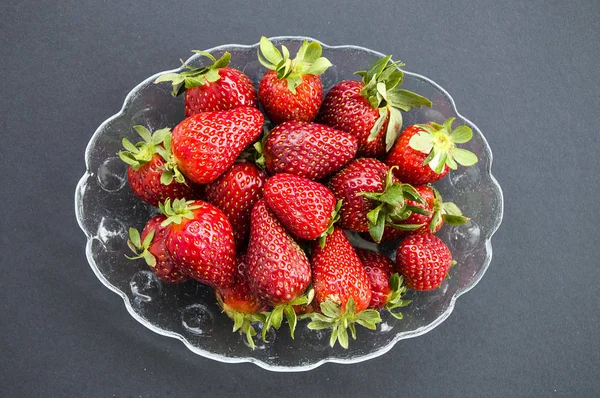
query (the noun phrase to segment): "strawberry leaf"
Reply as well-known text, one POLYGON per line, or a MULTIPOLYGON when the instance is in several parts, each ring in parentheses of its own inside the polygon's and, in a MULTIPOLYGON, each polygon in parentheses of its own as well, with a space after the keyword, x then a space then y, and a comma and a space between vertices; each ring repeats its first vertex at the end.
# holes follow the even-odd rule
POLYGON ((478 159, 475 154, 465 149, 459 148, 453 148, 452 155, 456 161, 463 166, 470 166, 477 163, 478 159))
POLYGON ((401 112, 397 109, 393 107, 389 107, 389 112, 390 116, 386 134, 386 151, 389 151, 393 146, 397 139, 401 133, 402 126, 403 120, 401 112))
POLYGON ((455 129, 454 129, 450 135, 451 140, 455 143, 465 143, 471 140, 473 134, 471 129, 467 126, 460 126, 455 129))

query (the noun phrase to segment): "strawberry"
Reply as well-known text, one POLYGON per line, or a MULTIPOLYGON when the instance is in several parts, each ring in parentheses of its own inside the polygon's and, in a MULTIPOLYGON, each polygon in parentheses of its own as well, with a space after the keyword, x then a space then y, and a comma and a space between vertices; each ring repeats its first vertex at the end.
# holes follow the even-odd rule
POLYGON ((332 327, 330 343, 332 348, 337 340, 343 348, 348 348, 348 333, 346 328, 350 328, 352 338, 357 339, 354 322, 373 330, 381 320, 379 312, 368 308, 371 300, 372 292, 369 280, 366 271, 342 229, 335 228, 322 248, 316 241, 313 245, 311 258, 315 299, 320 306, 321 313, 313 312, 308 328, 316 330, 332 327))
POLYGON ((253 337, 257 334, 251 323, 256 322, 264 323, 266 319, 266 313, 268 306, 263 303, 254 295, 250 289, 244 270, 246 266, 247 260, 246 255, 241 255, 237 260, 237 270, 235 283, 231 287, 215 289, 215 294, 219 305, 223 311, 229 317, 234 321, 233 332, 238 331, 244 334, 251 348, 256 348, 253 337))
POLYGON ((400 62, 389 63, 391 56, 386 56, 376 61, 368 71, 360 71, 355 73, 362 76, 362 81, 341 81, 329 90, 323 102, 317 121, 337 129, 351 134, 358 139, 358 156, 377 157, 384 155, 392 147, 400 132, 402 125, 402 117, 401 110, 406 112, 415 107, 431 106, 431 101, 426 98, 412 92, 398 88, 402 83, 404 73, 398 67, 405 65, 400 62))
POLYGON ((263 196, 263 187, 267 178, 265 173, 252 164, 247 162, 237 162, 215 181, 206 185, 206 197, 207 201, 219 207, 230 220, 233 230, 237 250, 240 252, 247 242, 250 228, 250 213, 254 204, 263 196))
POLYGON ((438 287, 448 275, 448 271, 453 264, 452 256, 449 249, 442 240, 430 233, 423 233, 421 234, 411 235, 402 240, 396 252, 396 268, 403 276, 408 287, 414 290, 424 291, 434 289, 438 287))
POLYGON ((264 189, 265 202, 271 210, 294 237, 306 240, 323 239, 332 232, 334 223, 339 219, 338 214, 341 203, 336 205, 336 198, 325 186, 303 177, 285 173, 281 173, 269 178, 264 189))
POLYGON ((214 181, 232 165, 240 153, 261 134, 264 118, 262 114, 258 109, 250 107, 239 107, 229 111, 205 112, 194 115, 184 120, 173 129, 172 142, 173 154, 178 167, 185 176, 199 184, 204 184, 214 181))
POLYGON ((321 124, 295 121, 289 121, 281 124, 274 128, 268 135, 262 150, 267 171, 272 175, 279 173, 290 173, 313 180, 321 179, 337 171, 353 159, 357 150, 357 141, 353 136, 321 124))
POLYGON ((393 175, 391 170, 384 164, 376 159, 368 158, 361 158, 355 160, 331 179, 329 185, 336 198, 343 202, 339 212, 340 218, 339 227, 359 232, 369 232, 375 242, 380 242, 385 226, 394 224, 395 228, 412 229, 417 228, 412 225, 405 225, 399 226, 394 222, 406 219, 413 210, 421 211, 406 204, 405 197, 417 201, 422 201, 416 190, 408 184, 401 184, 393 175))
POLYGON ((391 166, 398 166, 394 173, 402 181, 412 184, 425 184, 440 180, 452 169, 457 169, 457 163, 466 166, 474 165, 478 160, 475 154, 463 148, 458 148, 456 144, 468 142, 472 137, 472 130, 467 126, 460 126, 452 131, 452 124, 455 118, 450 118, 442 125, 435 123, 412 125, 405 129, 385 159, 385 163, 391 166))
POLYGON ((247 255, 247 266, 246 273, 251 290, 264 302, 275 307, 268 316, 263 327, 263 341, 271 325, 277 329, 280 327, 284 312, 293 338, 297 318, 292 306, 299 306, 308 305, 312 299, 312 289, 307 295, 303 295, 311 280, 310 264, 304 252, 289 235, 262 198, 255 204, 251 214, 251 223, 250 238, 247 255))
POLYGON ((165 244, 167 252, 173 260, 191 277, 212 287, 230 287, 234 282, 236 270, 235 259, 235 246, 231 224, 223 212, 213 205, 202 201, 188 201, 177 199, 172 202, 168 200, 159 205, 161 212, 167 217, 160 225, 169 227, 165 236, 165 244))
POLYGON ((163 215, 157 215, 149 220, 145 226, 141 235, 135 228, 130 228, 129 233, 129 239, 127 243, 129 247, 136 255, 132 257, 126 256, 127 258, 132 259, 143 258, 158 278, 168 283, 178 283, 183 282, 189 279, 187 275, 181 270, 180 266, 171 259, 166 250, 164 238, 168 227, 164 227, 160 224, 167 218, 163 215))
POLYGON ((167 199, 174 199, 187 197, 192 198, 200 197, 200 188, 191 182, 187 183, 184 177, 175 166, 171 151, 171 133, 169 128, 160 129, 152 133, 144 126, 138 125, 133 127, 143 140, 134 145, 125 137, 122 141, 125 150, 118 153, 119 157, 129 166, 127 172, 129 185, 136 196, 142 200, 154 206, 167 199))
POLYGON ((309 122, 314 120, 317 114, 323 98, 323 93, 320 75, 324 73, 332 64, 326 58, 321 57, 322 49, 320 43, 304 41, 293 60, 289 59, 289 51, 286 47, 282 46, 283 55, 267 38, 262 37, 260 41, 260 51, 258 58, 261 64, 269 69, 263 77, 259 85, 258 96, 268 118, 274 125, 289 120, 305 121, 309 122))
POLYGON ((405 306, 409 304, 411 300, 404 300, 401 298, 405 295, 407 288, 402 285, 403 278, 396 273, 395 266, 393 262, 386 256, 380 253, 369 250, 361 249, 356 248, 355 251, 364 267, 370 282, 372 291, 371 300, 368 307, 377 310, 385 308, 397 319, 402 319, 402 314, 398 312, 392 311, 396 308, 405 306))
POLYGON ((257 98, 255 89, 250 78, 239 70, 228 67, 231 56, 227 51, 218 61, 212 54, 196 50, 192 52, 208 57, 212 64, 201 67, 194 67, 184 64, 185 71, 178 73, 166 73, 156 78, 155 83, 166 82, 172 82, 173 88, 172 96, 178 96, 185 92, 185 118, 203 112, 227 110, 242 106, 258 107, 257 98))

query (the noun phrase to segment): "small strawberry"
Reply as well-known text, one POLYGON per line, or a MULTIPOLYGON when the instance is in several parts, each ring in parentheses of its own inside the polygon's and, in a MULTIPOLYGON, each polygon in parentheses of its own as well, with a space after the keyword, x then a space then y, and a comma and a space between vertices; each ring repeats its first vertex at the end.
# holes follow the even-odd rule
POLYGON ((173 129, 172 138, 173 154, 178 167, 185 176, 199 184, 204 184, 214 181, 229 168, 244 149, 261 135, 264 118, 262 114, 257 108, 247 107, 239 107, 232 110, 215 112, 205 112, 191 116, 181 122, 173 129))
POLYGON ((237 258, 237 270, 235 283, 231 287, 215 289, 215 294, 219 305, 223 311, 234 321, 233 332, 239 331, 245 335, 248 343, 253 350, 255 346, 253 337, 257 334, 251 322, 260 322, 264 324, 266 317, 265 311, 268 311, 268 306, 261 302, 251 291, 243 270, 246 266, 247 260, 245 254, 237 258))
POLYGON ((279 173, 290 173, 313 180, 321 179, 337 171, 352 160, 356 154, 357 148, 357 140, 351 135, 321 124, 295 121, 289 121, 279 125, 270 132, 262 149, 267 171, 272 175, 279 173))
POLYGON ((376 61, 368 71, 360 71, 355 73, 362 76, 362 81, 342 81, 335 85, 327 94, 323 102, 317 121, 337 129, 351 134, 358 139, 358 156, 377 157, 384 155, 392 146, 399 135, 402 125, 402 116, 401 111, 408 111, 415 107, 431 106, 431 101, 426 98, 412 92, 399 88, 402 83, 404 74, 399 68, 404 63, 398 62, 389 63, 391 56, 387 56, 376 61))
POLYGON ((126 150, 118 153, 119 157, 129 166, 127 172, 129 185, 136 196, 142 200, 154 206, 167 199, 187 198, 195 198, 200 196, 200 188, 191 182, 187 183, 184 177, 175 166, 171 151, 171 133, 169 128, 159 129, 152 134, 145 126, 137 125, 133 127, 144 140, 134 145, 126 138, 121 141, 126 150))
POLYGON ((324 73, 332 64, 326 58, 321 57, 322 49, 320 43, 304 41, 293 60, 289 58, 289 51, 286 47, 282 46, 283 55, 267 38, 262 37, 260 41, 260 51, 258 58, 261 64, 269 69, 263 77, 260 83, 258 93, 259 99, 270 121, 275 124, 290 120, 304 121, 308 122, 313 121, 317 114, 323 98, 323 93, 320 75, 324 73))
POLYGON ((126 256, 130 259, 136 259, 143 258, 158 278, 168 283, 178 283, 183 282, 189 279, 187 275, 181 270, 180 266, 171 259, 166 250, 164 238, 168 227, 164 227, 160 224, 167 218, 163 215, 157 215, 149 220, 145 226, 141 235, 135 228, 130 228, 129 233, 129 239, 127 243, 129 247, 136 255, 132 257, 126 256))
POLYGON ((409 304, 411 300, 403 300, 402 298, 408 289, 402 285, 403 278, 396 273, 395 266, 393 262, 386 256, 374 251, 356 248, 355 251, 364 267, 371 285, 372 294, 370 303, 368 308, 379 310, 385 308, 389 311, 391 315, 398 319, 402 319, 402 313, 392 311, 399 307, 403 307, 409 304))
POLYGON ((394 173, 398 178, 407 183, 414 184, 425 184, 440 180, 452 169, 457 169, 457 163, 466 166, 474 165, 478 160, 475 154, 463 148, 458 148, 456 144, 468 142, 472 137, 472 130, 467 126, 460 126, 452 131, 452 124, 455 118, 450 118, 442 125, 435 123, 413 125, 408 127, 404 130, 392 149, 384 160, 389 166, 398 166, 394 173))
POLYGON ((155 83, 166 82, 172 82, 173 88, 172 96, 178 96, 185 92, 185 118, 198 113, 212 111, 223 111, 242 106, 258 107, 256 91, 250 78, 239 70, 228 67, 231 56, 227 51, 218 61, 212 54, 196 50, 192 52, 208 57, 212 64, 201 67, 194 67, 184 64, 185 71, 178 73, 165 73, 155 80, 155 83))
POLYGON ((191 277, 212 287, 230 287, 234 282, 236 270, 235 259, 235 246, 231 224, 223 212, 213 205, 202 201, 188 201, 176 199, 171 203, 170 199, 159 205, 161 212, 167 217, 160 225, 169 227, 165 236, 165 243, 167 252, 173 260, 191 277))
POLYGON ((439 287, 448 274, 448 271, 453 264, 452 256, 449 249, 442 240, 430 233, 423 233, 421 234, 411 235, 402 240, 396 252, 396 269, 404 276, 405 282, 410 289, 422 291, 431 290, 439 287))
POLYGON ((332 328, 330 343, 332 348, 337 340, 343 348, 348 348, 348 333, 346 329, 349 328, 353 338, 356 339, 356 331, 354 322, 373 330, 376 329, 376 324, 382 321, 379 312, 372 309, 367 309, 370 303, 372 294, 371 286, 366 272, 358 257, 343 231, 336 227, 323 248, 317 242, 313 244, 311 257, 315 298, 320 307, 321 313, 313 313, 308 328, 315 330, 332 328))
POLYGON ((335 196, 323 185, 303 177, 285 173, 281 173, 269 178, 264 189, 264 196, 266 204, 293 236, 300 239, 309 240, 320 238, 324 240, 326 236, 333 231, 333 224, 339 219, 338 212, 342 204, 337 202, 335 196))
POLYGON ((207 201, 219 207, 230 220, 233 230, 237 250, 240 252, 247 242, 250 228, 250 214, 253 206, 263 195, 263 188, 267 177, 265 173, 252 164, 247 162, 237 162, 215 181, 206 185, 206 197, 207 201))
MULTIPOLYGON (((407 205, 405 198, 420 202, 422 201, 418 193, 412 186, 398 182, 386 165, 376 159, 368 158, 361 158, 355 160, 331 179, 329 185, 336 198, 343 202, 339 212, 340 218, 339 227, 359 232, 369 232, 375 242, 380 242, 386 225, 393 225, 397 221, 406 219, 413 211, 421 210, 407 205)), ((407 230, 418 228, 419 226, 409 225, 395 226, 407 230)))
POLYGON ((267 318, 263 330, 263 340, 271 326, 278 329, 285 314, 293 337, 297 319, 293 307, 307 305, 312 301, 312 290, 303 295, 310 283, 311 279, 310 264, 304 252, 288 234, 283 226, 268 207, 263 198, 255 204, 251 214, 251 223, 250 238, 247 255, 247 266, 246 273, 251 290, 264 302, 275 307, 267 318))

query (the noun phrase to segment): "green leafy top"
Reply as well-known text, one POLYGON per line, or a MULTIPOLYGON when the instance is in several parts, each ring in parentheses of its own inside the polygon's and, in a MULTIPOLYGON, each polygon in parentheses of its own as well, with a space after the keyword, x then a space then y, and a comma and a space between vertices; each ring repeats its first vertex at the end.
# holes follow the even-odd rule
POLYGON ((167 217, 161 224, 163 227, 173 223, 176 224, 180 224, 185 219, 190 220, 194 218, 193 210, 200 208, 200 205, 192 205, 196 201, 192 200, 187 201, 184 199, 174 199, 171 204, 171 199, 166 199, 163 203, 159 203, 159 208, 162 213, 167 217))
POLYGON ((390 63, 391 55, 378 59, 367 71, 360 71, 354 72, 361 76, 364 86, 360 93, 369 101, 372 108, 379 110, 379 118, 370 132, 368 142, 375 140, 388 117, 389 121, 386 133, 386 151, 389 151, 400 134, 403 122, 401 110, 407 112, 415 107, 432 106, 431 101, 427 98, 410 91, 399 88, 403 82, 404 72, 398 68, 405 65, 399 61, 390 63))
POLYGON ((216 297, 219 305, 229 318, 233 320, 234 323, 233 328, 233 332, 239 331, 240 334, 244 334, 249 345, 254 351, 255 347, 254 337, 257 333, 252 324, 254 322, 259 322, 264 324, 269 313, 268 312, 260 313, 246 313, 239 311, 233 309, 223 302, 220 296, 217 293, 216 297))
POLYGON ((139 231, 134 228, 129 228, 129 238, 127 242, 128 246, 136 256, 125 256, 131 260, 143 258, 150 267, 156 267, 156 258, 148 249, 150 248, 155 232, 154 230, 150 231, 146 236, 142 242, 139 231))
POLYGON ((172 95, 176 96, 180 95, 188 89, 199 86, 203 86, 207 82, 214 83, 220 78, 218 70, 228 66, 230 61, 231 56, 229 52, 225 52, 218 61, 213 55, 207 52, 197 50, 193 50, 194 53, 204 56, 210 59, 212 63, 206 66, 200 67, 194 67, 187 65, 181 60, 183 66, 186 70, 179 73, 166 73, 158 77, 154 82, 155 84, 163 82, 171 82, 173 87, 172 95))
POLYGON ((296 306, 305 306, 311 303, 314 297, 314 289, 309 288, 306 293, 288 303, 281 304, 274 307, 271 312, 267 314, 262 331, 262 338, 264 342, 267 342, 266 338, 266 334, 271 327, 279 329, 283 320, 283 316, 285 315, 290 329, 290 334, 293 340, 298 318, 293 307, 296 306))
POLYGON ((439 174, 444 170, 444 165, 454 170, 457 168, 457 163, 466 166, 471 166, 479 160, 475 154, 465 149, 456 147, 456 144, 467 143, 472 137, 472 130, 467 126, 460 126, 453 130, 452 127, 455 118, 450 118, 442 125, 432 122, 428 124, 419 124, 416 126, 423 130, 412 136, 409 142, 409 146, 418 151, 428 155, 422 164, 428 164, 433 171, 439 174))
POLYGON ((433 214, 430 225, 430 230, 433 234, 437 226, 442 220, 450 225, 455 226, 464 224, 470 220, 469 218, 464 216, 458 206, 452 202, 443 202, 441 194, 435 187, 431 187, 434 193, 434 197, 433 214))
POLYGON ((325 246, 327 236, 333 233, 334 229, 335 223, 339 221, 341 217, 339 213, 342 206, 343 202, 342 200, 337 200, 336 206, 332 212, 330 221, 326 229, 319 237, 319 243, 321 248, 324 248, 325 246))
POLYGON ((296 92, 296 88, 301 84, 303 75, 322 75, 332 64, 328 59, 322 56, 322 46, 317 42, 308 42, 308 40, 304 40, 294 59, 290 59, 290 53, 286 46, 282 45, 280 52, 266 37, 262 36, 260 42, 260 46, 258 54, 258 59, 260 63, 268 69, 276 71, 278 79, 287 79, 288 88, 294 95, 296 92))
POLYGON ((394 273, 390 278, 389 283, 391 292, 391 296, 385 306, 389 313, 397 319, 402 319, 402 314, 399 312, 393 310, 397 308, 403 307, 409 304, 412 300, 404 300, 403 298, 407 291, 407 287, 403 283, 403 277, 397 273, 394 273))

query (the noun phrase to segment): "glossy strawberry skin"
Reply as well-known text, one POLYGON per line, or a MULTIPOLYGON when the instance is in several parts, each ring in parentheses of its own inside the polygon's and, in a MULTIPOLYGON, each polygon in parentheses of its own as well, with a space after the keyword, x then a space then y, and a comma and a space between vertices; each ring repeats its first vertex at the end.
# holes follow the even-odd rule
POLYGON ((207 201, 219 207, 230 220, 233 230, 237 251, 243 250, 247 242, 250 229, 250 214, 253 206, 263 195, 263 188, 267 178, 266 174, 251 163, 243 162, 237 162, 214 182, 207 184, 205 189, 207 201))
POLYGON ((422 164, 428 155, 412 148, 409 144, 411 138, 416 134, 423 130, 416 126, 412 125, 403 130, 400 136, 384 160, 385 163, 390 166, 398 166, 394 171, 395 176, 403 182, 414 185, 419 185, 436 182, 444 177, 450 171, 449 167, 445 165, 442 173, 438 174, 427 165, 422 164))
POLYGON ((332 192, 321 184, 305 178, 286 173, 282 173, 269 178, 264 189, 264 196, 266 203, 271 210, 294 237, 307 240, 314 240, 326 231, 332 219, 332 214, 336 206, 336 199, 332 192))
POLYGON ((302 75, 302 83, 296 87, 296 94, 292 93, 288 88, 288 82, 284 79, 278 79, 275 71, 269 70, 264 75, 259 85, 258 96, 267 116, 272 124, 276 125, 286 121, 292 120, 310 122, 314 120, 317 115, 323 99, 323 90, 320 76, 316 75, 302 75))
POLYGON ((237 270, 235 282, 232 286, 225 288, 219 288, 215 289, 215 293, 227 309, 237 311, 248 314, 263 312, 268 310, 268 306, 260 301, 251 290, 245 274, 245 269, 247 266, 247 257, 244 255, 240 255, 237 260, 237 270))
POLYGON ((355 251, 364 267, 371 285, 372 294, 370 303, 368 308, 379 310, 385 307, 391 297, 392 293, 390 285, 390 277, 396 272, 394 263, 386 256, 380 253, 369 250, 356 248, 355 251))
POLYGON ((166 249, 171 258, 191 277, 212 287, 230 287, 234 282, 236 270, 235 257, 235 245, 231 224, 223 212, 212 204, 196 200, 192 205, 200 207, 193 210, 193 219, 183 218, 181 224, 171 223, 165 238, 166 249))
POLYGON ((248 263, 246 273, 251 289, 262 301, 270 305, 287 304, 303 294, 311 280, 311 274, 310 263, 302 250, 286 231, 275 215, 267 206, 263 198, 255 204, 251 214, 251 227, 247 258, 248 263))
POLYGON ((351 135, 321 124, 307 122, 289 121, 279 125, 271 131, 263 148, 267 171, 272 175, 279 173, 290 173, 313 180, 321 179, 337 171, 353 159, 357 150, 357 140, 351 135))
POLYGON ((169 227, 164 227, 160 224, 167 218, 163 215, 157 215, 149 220, 142 231, 141 238, 142 242, 152 230, 155 232, 148 250, 156 259, 156 265, 150 267, 158 278, 167 283, 179 283, 190 279, 182 270, 177 263, 173 261, 166 250, 165 241, 165 236, 169 227))
POLYGON ((340 220, 337 226, 354 231, 361 232, 365 232, 369 230, 367 217, 367 213, 375 208, 374 202, 364 197, 356 194, 363 192, 383 192, 385 188, 385 182, 388 171, 388 167, 383 163, 375 159, 369 158, 361 158, 355 160, 331 179, 328 185, 331 190, 337 199, 344 201, 340 210, 340 220))
POLYGON ((363 157, 378 157, 385 154, 385 137, 388 121, 384 122, 377 137, 372 142, 368 142, 368 138, 372 129, 379 118, 379 111, 371 106, 369 102, 360 92, 364 87, 363 83, 359 81, 352 81, 346 80, 338 83, 331 88, 324 99, 317 120, 318 122, 329 126, 337 130, 343 131, 352 135, 358 140, 358 156, 363 157))
POLYGON ((154 206, 167 199, 179 199, 183 198, 190 199, 194 199, 201 198, 201 191, 200 187, 190 181, 187 185, 173 181, 168 185, 162 184, 160 180, 164 170, 165 162, 163 158, 158 154, 154 154, 150 161, 142 165, 136 171, 133 167, 129 166, 127 172, 128 181, 131 188, 135 195, 142 200, 154 206))
POLYGON ((352 297, 356 305, 356 314, 368 308, 372 296, 371 286, 366 271, 342 229, 336 227, 333 233, 328 237, 323 249, 317 241, 313 243, 311 258, 313 274, 313 285, 315 292, 315 300, 319 303, 330 300, 339 305, 343 313, 348 299, 352 297))
POLYGON ((422 291, 432 290, 440 286, 447 275, 452 263, 452 256, 450 251, 443 241, 432 234, 428 233, 424 233, 409 236, 402 240, 396 252, 396 270, 404 276, 404 280, 407 286, 412 289, 422 291))
POLYGON ((209 183, 215 180, 229 168, 243 150, 260 136, 263 127, 264 117, 258 109, 250 107, 240 107, 227 111, 205 112, 188 117, 174 128, 172 134, 172 140, 173 154, 179 168, 184 175, 196 183, 203 184, 209 183))
POLYGON ((202 112, 223 111, 236 108, 242 106, 248 106, 257 108, 258 104, 256 91, 250 78, 239 70, 232 68, 227 67, 218 69, 219 76, 219 80, 213 83, 206 81, 203 85, 190 88, 185 91, 185 118, 202 112))

